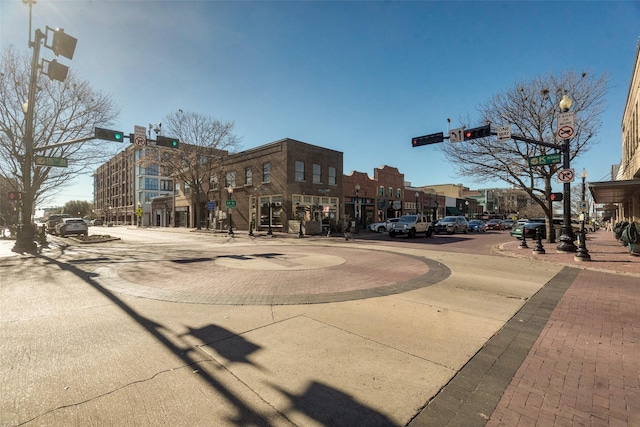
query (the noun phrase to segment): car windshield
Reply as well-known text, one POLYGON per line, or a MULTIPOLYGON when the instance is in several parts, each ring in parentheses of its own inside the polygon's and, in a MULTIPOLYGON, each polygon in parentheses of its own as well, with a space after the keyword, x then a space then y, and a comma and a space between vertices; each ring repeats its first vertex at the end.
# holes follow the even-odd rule
POLYGON ((454 217, 446 217, 444 218, 439 222, 445 223, 448 222, 455 222, 456 220, 456 218, 454 217))
POLYGON ((399 220, 399 222, 411 223, 416 222, 417 215, 410 215, 408 216, 402 216, 399 220))

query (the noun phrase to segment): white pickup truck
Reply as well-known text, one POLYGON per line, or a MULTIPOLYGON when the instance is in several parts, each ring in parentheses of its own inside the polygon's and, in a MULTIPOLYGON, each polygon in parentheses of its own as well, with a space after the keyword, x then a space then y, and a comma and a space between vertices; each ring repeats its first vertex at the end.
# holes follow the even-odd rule
POLYGON ((410 238, 414 237, 419 233, 424 233, 425 237, 430 237, 433 232, 433 225, 427 218, 425 215, 418 214, 414 215, 404 215, 400 217, 399 221, 391 224, 389 231, 389 236, 393 238, 401 234, 407 234, 410 238))

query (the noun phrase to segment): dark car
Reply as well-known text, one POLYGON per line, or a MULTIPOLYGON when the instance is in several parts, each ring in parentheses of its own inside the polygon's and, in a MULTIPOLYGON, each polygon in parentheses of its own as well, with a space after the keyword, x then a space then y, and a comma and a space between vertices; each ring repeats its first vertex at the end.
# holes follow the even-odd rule
POLYGON ((501 219, 489 219, 491 220, 487 221, 486 226, 487 230, 505 230, 505 226, 501 219))
POLYGON ((468 233, 468 224, 466 220, 463 216, 446 216, 437 222, 435 226, 434 230, 436 234, 445 233, 449 234, 460 233, 468 233))

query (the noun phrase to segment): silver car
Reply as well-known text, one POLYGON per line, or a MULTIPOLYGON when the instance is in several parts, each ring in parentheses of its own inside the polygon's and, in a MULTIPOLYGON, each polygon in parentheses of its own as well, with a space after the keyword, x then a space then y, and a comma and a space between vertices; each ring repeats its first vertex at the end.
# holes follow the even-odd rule
POLYGON ((400 218, 390 218, 384 222, 372 223, 369 227, 371 231, 378 232, 383 232, 388 231, 389 228, 391 223, 398 222, 400 218))
POLYGON ((68 235, 81 235, 88 236, 88 226, 85 221, 81 218, 63 218, 61 222, 56 225, 56 233, 62 237, 66 237, 68 235))

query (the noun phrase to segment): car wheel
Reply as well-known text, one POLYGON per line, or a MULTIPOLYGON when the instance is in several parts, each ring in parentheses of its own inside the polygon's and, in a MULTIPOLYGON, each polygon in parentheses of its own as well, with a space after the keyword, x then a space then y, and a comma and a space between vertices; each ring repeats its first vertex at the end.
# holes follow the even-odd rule
POLYGON ((416 235, 416 231, 415 229, 411 229, 408 233, 408 237, 410 238, 414 238, 416 235))
POLYGON ((377 228, 377 232, 380 233, 387 231, 385 230, 387 229, 383 226, 381 226, 377 228))
POLYGON ((433 232, 433 230, 431 229, 427 229, 425 232, 425 237, 431 237, 431 236, 433 232))

